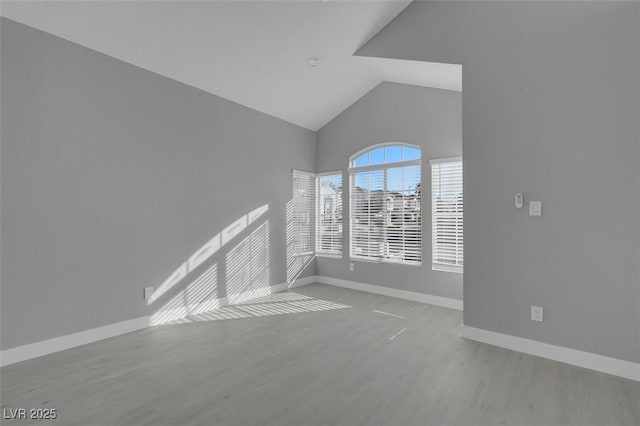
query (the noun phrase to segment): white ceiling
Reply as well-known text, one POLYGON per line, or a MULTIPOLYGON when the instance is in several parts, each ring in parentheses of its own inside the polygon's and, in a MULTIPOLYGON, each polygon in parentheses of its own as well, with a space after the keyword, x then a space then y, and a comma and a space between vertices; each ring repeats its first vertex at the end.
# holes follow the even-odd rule
POLYGON ((312 130, 317 130, 382 81, 388 81, 461 91, 461 67, 457 65, 361 57, 353 56, 354 52, 372 37, 408 5, 410 1, 330 1, 158 1, 2 1, 0 12, 3 16, 50 33, 146 69, 312 130), (321 60, 317 69, 308 69, 307 64, 309 57, 317 57, 321 60))

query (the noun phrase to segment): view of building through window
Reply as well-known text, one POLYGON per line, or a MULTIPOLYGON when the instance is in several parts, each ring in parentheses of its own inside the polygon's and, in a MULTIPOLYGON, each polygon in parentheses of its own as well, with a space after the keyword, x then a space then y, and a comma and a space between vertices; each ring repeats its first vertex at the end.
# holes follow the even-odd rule
POLYGON ((343 216, 342 209, 342 172, 317 175, 316 193, 317 191, 316 228, 316 254, 321 255, 342 256, 342 241, 343 229, 342 220, 343 216))
POLYGON ((397 262, 411 264, 420 264, 422 259, 421 170, 421 155, 420 148, 401 144, 387 144, 369 150, 356 156, 351 162, 350 175, 350 254, 352 258, 365 260, 397 262))

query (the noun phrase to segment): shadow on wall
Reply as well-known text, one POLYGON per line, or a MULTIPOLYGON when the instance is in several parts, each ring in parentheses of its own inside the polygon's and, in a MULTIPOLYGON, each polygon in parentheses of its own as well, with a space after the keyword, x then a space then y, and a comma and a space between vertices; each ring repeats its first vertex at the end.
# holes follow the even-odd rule
POLYGON ((236 220, 207 242, 176 269, 156 290, 147 302, 150 307, 165 299, 165 302, 151 315, 151 325, 161 324, 212 310, 228 303, 235 303, 270 294, 270 274, 269 219, 265 220, 258 226, 253 225, 269 210, 269 205, 265 204, 236 220), (223 265, 219 269, 218 262, 222 260, 222 255, 214 257, 221 249, 229 244, 246 230, 255 227, 252 232, 226 252, 223 265), (218 280, 218 272, 224 273, 224 279, 218 280))
MULTIPOLYGON (((313 253, 305 252, 301 246, 300 241, 307 236, 300 235, 302 227, 300 221, 300 214, 296 212, 296 204, 295 199, 287 201, 286 208, 286 258, 287 262, 286 279, 290 287, 300 275, 312 262, 315 256, 313 253)), ((309 224, 307 232, 311 232, 310 222, 311 218, 307 218, 309 224)))

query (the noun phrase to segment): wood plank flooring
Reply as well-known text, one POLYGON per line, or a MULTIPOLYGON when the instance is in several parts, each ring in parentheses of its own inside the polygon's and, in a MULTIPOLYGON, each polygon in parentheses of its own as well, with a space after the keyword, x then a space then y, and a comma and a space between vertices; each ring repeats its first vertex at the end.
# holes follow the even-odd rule
POLYGON ((640 383, 459 338, 462 313, 444 308, 316 284, 168 325, 155 327, 1 368, 1 408, 57 408, 57 420, 3 420, 5 425, 223 425, 227 426, 384 425, 393 426, 460 425, 640 425, 640 383))

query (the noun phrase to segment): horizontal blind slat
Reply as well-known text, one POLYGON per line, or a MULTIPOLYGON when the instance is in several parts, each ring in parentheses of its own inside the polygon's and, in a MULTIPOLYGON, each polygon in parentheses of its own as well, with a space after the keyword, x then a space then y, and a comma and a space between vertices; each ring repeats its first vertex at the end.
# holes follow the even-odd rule
POLYGON ((296 255, 308 255, 313 253, 313 208, 315 200, 315 188, 314 175, 296 170, 293 170, 293 217, 295 232, 294 239, 296 255))
POLYGON ((462 272, 464 250, 463 249, 463 174, 462 161, 432 163, 432 259, 433 269, 462 272))

